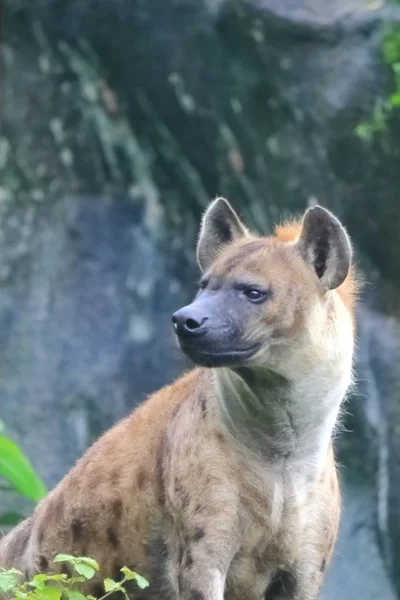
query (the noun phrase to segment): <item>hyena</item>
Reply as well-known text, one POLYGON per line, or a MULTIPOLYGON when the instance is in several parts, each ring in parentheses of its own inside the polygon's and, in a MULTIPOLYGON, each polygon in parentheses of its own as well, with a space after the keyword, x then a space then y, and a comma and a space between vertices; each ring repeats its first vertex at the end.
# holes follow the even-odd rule
POLYGON ((318 206, 306 210, 302 220, 278 227, 273 235, 263 238, 249 232, 226 200, 218 197, 204 214, 196 253, 202 274, 199 291, 192 303, 173 314, 173 325, 182 351, 196 364, 194 369, 158 392, 101 437, 36 509, 34 513, 0 542, 0 566, 20 568, 27 578, 37 572, 54 570, 52 560, 58 552, 97 558, 102 575, 89 583, 86 591, 96 596, 102 595, 102 577, 117 577, 121 567, 127 565, 148 578, 151 586, 145 590, 131 589, 131 598, 143 600, 316 600, 334 547, 340 515, 340 495, 331 439, 342 401, 352 381, 354 322, 353 318, 356 284, 351 264, 351 244, 343 226, 330 212, 318 206))

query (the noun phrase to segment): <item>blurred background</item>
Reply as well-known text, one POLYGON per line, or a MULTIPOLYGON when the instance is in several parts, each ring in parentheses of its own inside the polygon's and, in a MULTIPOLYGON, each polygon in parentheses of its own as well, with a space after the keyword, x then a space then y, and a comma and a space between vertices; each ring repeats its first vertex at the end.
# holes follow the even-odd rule
MULTIPOLYGON (((400 389, 398 385, 400 294, 400 4, 375 0, 17 0, 1 1, 0 207, 0 418, 5 426, 3 438, 17 442, 48 489, 54 486, 92 441, 152 392, 180 374, 188 366, 176 346, 170 320, 172 312, 189 301, 196 287, 195 241, 202 211, 216 195, 225 195, 248 224, 259 232, 268 233, 275 222, 302 212, 316 201, 334 211, 347 227, 354 242, 358 266, 364 280, 363 301, 358 310, 357 390, 346 405, 343 429, 336 442, 341 468, 344 510, 335 558, 327 578, 322 600, 393 600, 400 596, 400 389)), ((8 491, 0 492, 0 513, 29 514, 34 503, 8 491)))

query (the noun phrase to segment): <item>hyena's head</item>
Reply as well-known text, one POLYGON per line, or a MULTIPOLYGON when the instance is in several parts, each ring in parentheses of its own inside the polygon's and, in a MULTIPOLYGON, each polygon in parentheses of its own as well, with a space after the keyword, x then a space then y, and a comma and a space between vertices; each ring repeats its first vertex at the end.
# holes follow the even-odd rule
POLYGON ((250 233, 226 200, 219 198, 210 205, 203 218, 197 249, 197 255, 202 274, 199 293, 191 304, 177 311, 173 316, 173 323, 182 351, 198 364, 209 367, 229 366, 233 367, 252 366, 266 367, 286 375, 289 368, 292 373, 294 365, 302 371, 322 359, 337 360, 341 349, 348 345, 348 352, 351 357, 353 338, 353 322, 351 312, 351 298, 355 280, 351 275, 351 248, 348 236, 339 221, 327 210, 318 206, 307 210, 302 221, 278 228, 274 236, 260 237, 250 233))

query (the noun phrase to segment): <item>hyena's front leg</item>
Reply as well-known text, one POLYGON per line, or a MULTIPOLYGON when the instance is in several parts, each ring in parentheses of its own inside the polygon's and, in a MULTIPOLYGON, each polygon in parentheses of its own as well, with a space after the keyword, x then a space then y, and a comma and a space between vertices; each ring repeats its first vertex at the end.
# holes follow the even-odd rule
POLYGON ((205 565, 197 570, 193 570, 189 574, 186 567, 181 568, 178 576, 179 594, 179 600, 223 600, 224 596, 225 580, 225 575, 220 572, 217 568, 213 568, 209 565, 205 565))
POLYGON ((208 527, 196 526, 191 530, 186 529, 184 533, 180 533, 173 544, 173 551, 170 558, 170 569, 176 584, 177 598, 181 600, 224 600, 226 574, 234 552, 231 542, 228 538, 226 532, 213 528, 213 524, 209 523, 208 527))
POLYGON ((215 435, 206 436, 207 430, 207 422, 202 404, 197 402, 194 406, 190 403, 181 407, 175 419, 172 433, 162 444, 162 457, 158 462, 160 479, 161 501, 163 509, 161 528, 167 547, 169 579, 176 591, 177 600, 224 600, 225 583, 229 567, 233 558, 240 548, 239 493, 231 479, 225 461, 221 459, 220 438, 215 435), (193 418, 193 409, 199 410, 199 421, 196 426, 200 442, 195 444, 193 438, 187 435, 181 435, 185 428, 180 419, 193 418))

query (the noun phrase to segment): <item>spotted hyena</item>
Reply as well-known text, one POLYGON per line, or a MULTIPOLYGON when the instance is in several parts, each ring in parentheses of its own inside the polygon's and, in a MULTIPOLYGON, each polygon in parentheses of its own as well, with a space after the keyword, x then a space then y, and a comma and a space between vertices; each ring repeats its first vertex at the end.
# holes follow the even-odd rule
MULTIPOLYGON (((340 406, 351 382, 354 327, 355 280, 351 265, 351 246, 344 228, 332 214, 319 206, 307 210, 302 220, 278 227, 272 237, 260 237, 248 231, 226 200, 220 198, 211 203, 202 220, 197 255, 202 275, 199 292, 193 302, 173 314, 173 324, 182 351, 194 361, 196 368, 158 392, 99 439, 31 515, 0 542, 0 566, 18 566, 27 576, 52 569, 51 561, 58 552, 95 557, 100 564, 102 577, 117 577, 121 567, 126 564, 151 580, 146 591, 132 590, 132 598, 176 600, 316 600, 334 546, 340 514, 340 496, 331 441, 340 406)), ((89 584, 87 590, 96 596, 103 593, 100 577, 89 584)))

